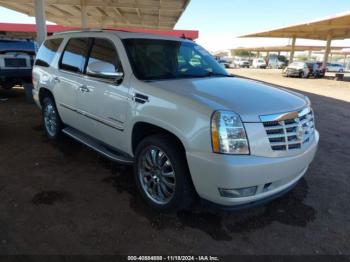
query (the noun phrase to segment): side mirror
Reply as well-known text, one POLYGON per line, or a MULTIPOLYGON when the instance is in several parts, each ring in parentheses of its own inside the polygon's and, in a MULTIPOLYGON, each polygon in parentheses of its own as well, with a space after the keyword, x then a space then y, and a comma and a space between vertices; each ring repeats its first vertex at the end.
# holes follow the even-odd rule
POLYGON ((87 75, 95 77, 105 78, 108 79, 112 79, 116 81, 117 81, 123 78, 124 74, 121 72, 116 72, 115 66, 112 64, 105 62, 99 61, 95 61, 97 62, 93 62, 87 66, 87 75))

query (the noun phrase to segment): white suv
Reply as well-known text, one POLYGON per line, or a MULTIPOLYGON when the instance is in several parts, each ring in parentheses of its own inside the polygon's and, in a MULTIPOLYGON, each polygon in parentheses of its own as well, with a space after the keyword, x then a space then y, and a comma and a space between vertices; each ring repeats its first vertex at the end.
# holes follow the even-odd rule
POLYGON ((286 192, 294 186, 307 170, 316 153, 319 135, 314 126, 314 115, 308 98, 300 94, 266 85, 253 81, 232 77, 224 70, 206 50, 189 40, 126 32, 96 30, 60 33, 48 38, 39 50, 33 71, 34 99, 42 111, 44 127, 49 138, 56 139, 63 133, 92 148, 106 157, 124 164, 133 164, 136 184, 147 203, 158 210, 167 211, 188 207, 197 196, 209 202, 228 209, 248 207, 270 200, 286 192))

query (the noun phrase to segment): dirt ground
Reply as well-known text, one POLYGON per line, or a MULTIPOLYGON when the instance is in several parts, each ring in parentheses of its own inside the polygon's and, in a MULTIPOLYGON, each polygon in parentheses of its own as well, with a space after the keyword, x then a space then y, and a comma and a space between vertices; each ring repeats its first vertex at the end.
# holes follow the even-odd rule
POLYGON ((44 135, 38 109, 25 101, 24 92, 21 88, 10 91, 0 90, 0 254, 170 254, 350 254, 350 210, 349 206, 350 192, 350 103, 332 98, 308 93, 316 113, 317 127, 322 135, 317 156, 306 175, 294 190, 287 195, 265 206, 243 212, 227 213, 208 210, 198 205, 194 210, 170 215, 164 215, 153 212, 145 205, 136 192, 130 168, 114 164, 104 159, 92 151, 68 138, 56 143, 49 141, 44 135), (8 100, 2 101, 5 96, 8 100))

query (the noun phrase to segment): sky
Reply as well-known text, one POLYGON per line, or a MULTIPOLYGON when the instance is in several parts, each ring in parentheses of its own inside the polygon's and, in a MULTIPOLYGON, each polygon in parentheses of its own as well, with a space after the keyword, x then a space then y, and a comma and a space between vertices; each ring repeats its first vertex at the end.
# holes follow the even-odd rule
MULTIPOLYGON (((309 21, 348 11, 350 11, 350 0, 245 0, 192 0, 183 15, 176 25, 175 29, 192 29, 199 30, 200 37, 197 42, 206 48, 211 51, 226 49, 237 47, 285 45, 288 44, 289 39, 238 39, 237 36, 277 28, 309 21)), ((297 40, 297 44, 323 45, 324 41, 301 40, 297 40)), ((343 45, 350 46, 350 40, 344 41, 334 41, 333 45, 343 45)))
MULTIPOLYGON (((241 35, 291 25, 329 16, 347 11, 350 11, 350 0, 245 0, 191 0, 186 10, 174 28, 179 29, 199 30, 200 38, 196 41, 202 46, 211 51, 223 50, 236 47, 284 45, 288 44, 289 39, 241 39, 236 37, 241 35)), ((35 18, 0 7, 0 22, 19 23, 35 23, 35 18)), ((297 40, 297 44, 325 44, 321 41, 302 40, 297 40)), ((332 45, 341 45, 350 46, 350 40, 343 41, 334 41, 332 45)))

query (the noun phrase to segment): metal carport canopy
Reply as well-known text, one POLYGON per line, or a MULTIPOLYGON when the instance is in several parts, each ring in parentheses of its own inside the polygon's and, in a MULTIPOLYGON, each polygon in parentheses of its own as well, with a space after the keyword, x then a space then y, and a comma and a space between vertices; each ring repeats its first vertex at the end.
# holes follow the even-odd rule
POLYGON ((350 38, 350 12, 346 12, 334 16, 330 16, 325 18, 299 24, 267 31, 250 34, 241 36, 242 37, 267 37, 288 38, 292 38, 294 37, 299 38, 319 40, 327 40, 330 34, 333 40, 350 38))
MULTIPOLYGON (((139 27, 157 29, 172 29, 191 0, 100 0, 44 0, 45 10, 47 20, 54 22, 61 25, 81 27, 81 16, 86 10, 87 18, 87 27, 139 27)), ((0 5, 13 10, 24 13, 31 16, 35 16, 35 0, 1 0, 0 5)))
POLYGON ((10 0, 0 0, 0 6, 24 13, 30 16, 35 16, 38 36, 37 39, 40 44, 45 38, 47 33, 46 20, 54 22, 60 25, 75 27, 90 28, 133 27, 149 29, 161 29, 163 30, 172 29, 188 5, 191 0, 10 0))
POLYGON ((340 14, 308 22, 285 27, 257 33, 249 34, 240 37, 264 37, 287 38, 293 38, 292 44, 290 61, 293 61, 296 38, 310 39, 317 40, 327 40, 326 50, 324 58, 324 63, 327 62, 329 53, 331 48, 331 41, 336 40, 350 38, 350 12, 349 11, 340 14))
MULTIPOLYGON (((293 46, 289 45, 285 45, 283 46, 271 46, 251 47, 239 47, 231 49, 231 50, 238 51, 259 52, 289 52, 293 46)), ((295 47, 295 51, 321 51, 325 49, 325 47, 324 46, 320 46, 296 45, 295 47)), ((339 47, 332 47, 332 50, 340 50, 350 48, 350 47, 343 47, 337 46, 339 47)))

